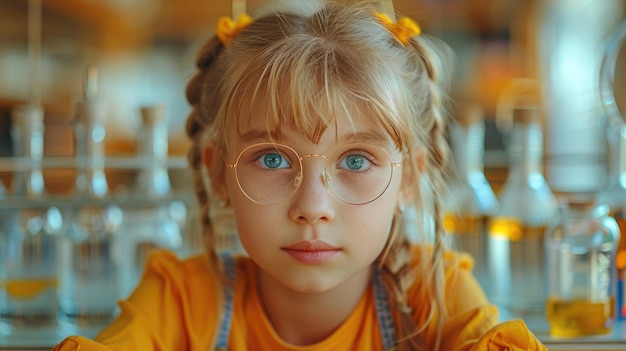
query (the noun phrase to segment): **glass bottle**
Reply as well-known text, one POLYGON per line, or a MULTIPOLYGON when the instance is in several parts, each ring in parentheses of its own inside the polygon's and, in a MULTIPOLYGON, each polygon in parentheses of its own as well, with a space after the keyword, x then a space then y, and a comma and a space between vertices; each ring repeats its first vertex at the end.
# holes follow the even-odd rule
POLYGON ((85 85, 85 100, 77 104, 74 122, 74 147, 77 170, 73 203, 66 233, 62 236, 60 248, 59 319, 64 328, 68 329, 73 333, 90 336, 112 321, 117 311, 118 289, 118 264, 113 247, 114 238, 119 235, 123 222, 123 214, 121 210, 109 196, 108 184, 104 170, 104 150, 103 146, 105 135, 103 106, 95 97, 97 73, 94 67, 89 67, 86 74, 85 85))
POLYGON ((187 219, 186 205, 182 201, 174 199, 167 167, 168 157, 168 132, 165 117, 165 106, 148 106, 141 109, 141 124, 138 137, 138 154, 140 167, 135 184, 134 193, 124 207, 125 219, 125 226, 124 235, 119 238, 119 250, 122 262, 121 277, 121 296, 125 297, 129 294, 139 281, 144 268, 147 257, 151 251, 158 248, 167 249, 182 255, 183 243, 182 231, 187 219))
POLYGON ((13 186, 13 196, 5 203, 16 205, 12 208, 5 208, 2 217, 3 221, 0 246, 2 259, 0 273, 0 320, 3 326, 12 333, 19 333, 20 330, 34 332, 33 328, 39 328, 39 333, 45 328, 56 326, 56 287, 57 283, 56 260, 56 247, 57 239, 62 230, 63 220, 61 212, 58 207, 49 205, 45 200, 44 180, 42 171, 44 130, 43 109, 38 105, 22 105, 13 110, 12 136, 16 156, 24 166, 15 171, 13 186))
MULTIPOLYGON (((624 127, 618 132, 611 128, 606 129, 612 135, 607 135, 610 140, 608 153, 609 159, 608 181, 606 187, 597 194, 596 201, 599 203, 609 205, 609 215, 614 218, 618 225, 622 236, 626 233, 626 127, 624 127)), ((626 240, 622 237, 618 244, 615 261, 617 280, 616 304, 617 314, 617 319, 626 320, 626 287, 624 283, 626 276, 626 240)))
POLYGON ((487 235, 486 230, 488 221, 498 208, 498 201, 484 173, 484 142, 485 130, 483 109, 480 105, 473 104, 459 105, 456 115, 456 122, 450 126, 450 138, 456 169, 455 176, 450 183, 449 196, 446 202, 444 218, 444 227, 449 234, 453 235, 457 249, 470 253, 474 259, 474 274, 484 290, 488 292, 487 263, 487 235))
POLYGON ((605 205, 597 205, 591 200, 573 198, 559 210, 559 214, 547 233, 547 272, 548 296, 546 302, 546 315, 550 328, 550 335, 560 337, 575 337, 608 333, 613 325, 615 314, 615 280, 616 276, 615 261, 615 254, 620 234, 616 221, 609 214, 609 207, 605 205))
POLYGON ((488 232, 489 254, 489 276, 491 283, 491 301, 503 310, 514 315, 538 316, 543 314, 545 298, 545 235, 546 229, 557 209, 557 202, 543 175, 542 161, 543 153, 543 139, 538 109, 534 107, 527 108, 514 108, 513 113, 513 126, 509 148, 510 164, 509 173, 499 197, 500 208, 489 224, 488 232))
POLYGON ((626 51, 626 20, 623 20, 613 35, 607 41, 601 66, 599 83, 602 102, 606 115, 606 128, 608 163, 608 179, 607 186, 598 194, 597 201, 610 206, 610 215, 617 221, 622 237, 619 243, 616 256, 617 278, 617 292, 616 297, 617 319, 626 320, 626 240, 624 236, 626 231, 626 113, 620 108, 617 88, 620 81, 619 58, 623 58, 626 51))

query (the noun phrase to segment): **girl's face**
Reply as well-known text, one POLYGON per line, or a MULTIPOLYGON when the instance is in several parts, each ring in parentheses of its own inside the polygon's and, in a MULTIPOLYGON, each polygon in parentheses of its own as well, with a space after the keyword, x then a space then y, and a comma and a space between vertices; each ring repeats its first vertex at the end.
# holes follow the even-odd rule
MULTIPOLYGON (((231 166, 226 169, 226 185, 230 202, 234 210, 240 240, 250 257, 261 269, 261 279, 267 277, 293 291, 311 293, 321 293, 340 286, 345 282, 357 281, 370 275, 370 266, 383 249, 388 238, 395 208, 401 203, 401 186, 402 165, 396 164, 393 168, 389 185, 385 192, 376 200, 362 205, 344 203, 331 192, 324 179, 325 159, 318 155, 330 155, 344 144, 359 142, 384 148, 394 163, 402 163, 402 154, 396 150, 388 136, 358 118, 350 125, 345 118, 338 117, 337 127, 329 127, 316 145, 297 130, 285 129, 282 137, 275 142, 291 147, 302 159, 302 178, 298 180, 299 186, 295 192, 280 202, 262 205, 254 202, 243 193, 237 181, 236 172, 252 171, 261 173, 250 178, 244 187, 253 187, 264 172, 282 172, 297 166, 297 159, 290 159, 273 149, 251 152, 238 161, 237 170, 231 166)), ((240 152, 250 145, 270 142, 263 117, 255 120, 243 120, 240 126, 244 141, 238 141, 230 145, 231 154, 225 155, 226 163, 231 165, 235 163, 240 152)), ((330 161, 327 170, 335 169, 353 171, 371 166, 374 161, 350 151, 346 153, 342 152, 330 161)), ((278 185, 282 176, 277 173, 270 183, 266 182, 259 188, 247 192, 255 196, 271 197, 281 193, 278 185)), ((356 182, 348 182, 338 193, 356 182)), ((335 185, 339 179, 333 179, 335 185)))

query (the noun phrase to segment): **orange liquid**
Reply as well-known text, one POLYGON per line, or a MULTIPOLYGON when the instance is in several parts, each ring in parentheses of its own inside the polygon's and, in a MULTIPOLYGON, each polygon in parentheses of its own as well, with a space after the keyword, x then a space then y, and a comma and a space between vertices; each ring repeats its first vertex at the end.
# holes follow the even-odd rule
POLYGON ((445 214, 443 221, 443 226, 445 231, 451 234, 456 235, 478 235, 482 234, 487 222, 487 216, 456 216, 452 214, 445 214))
POLYGON ((521 223, 518 219, 510 217, 496 217, 490 223, 487 234, 489 262, 488 267, 491 286, 489 293, 490 300, 502 309, 513 312, 536 313, 543 313, 545 302, 544 292, 545 282, 545 246, 544 237, 547 230, 546 226, 528 226, 521 223))
POLYGON ((474 265, 473 274, 486 292, 488 288, 488 271, 487 263, 488 255, 487 238, 485 232, 486 224, 488 220, 486 216, 456 216, 449 214, 444 216, 443 227, 454 239, 455 249, 469 253, 474 258, 474 265))
POLYGON ((541 239, 544 237, 547 227, 545 226, 528 226, 521 223, 517 218, 509 217, 497 217, 493 219, 489 225, 489 236, 496 238, 507 239, 511 241, 517 241, 533 239, 541 239))
POLYGON ((546 303, 546 316, 550 326, 550 335, 560 337, 577 337, 591 335, 604 334, 609 333, 614 319, 615 300, 611 296, 608 301, 602 302, 593 302, 586 300, 578 300, 566 301, 554 298, 549 298, 546 303))
POLYGON ((29 299, 36 297, 50 288, 55 289, 57 285, 57 278, 40 278, 38 279, 16 279, 0 282, 0 284, 7 292, 7 293, 11 298, 20 300, 29 299))
POLYGON ((444 216, 443 226, 446 231, 455 238, 456 249, 470 253, 474 257, 476 265, 485 267, 476 267, 480 269, 487 269, 482 262, 486 259, 486 237, 484 231, 487 221, 487 216, 454 216, 449 214, 444 216))

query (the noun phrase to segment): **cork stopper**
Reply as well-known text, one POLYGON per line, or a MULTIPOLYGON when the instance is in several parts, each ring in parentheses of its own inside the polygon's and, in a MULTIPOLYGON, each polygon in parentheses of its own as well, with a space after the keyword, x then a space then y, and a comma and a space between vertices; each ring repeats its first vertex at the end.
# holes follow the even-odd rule
POLYGON ((165 106, 159 105, 153 106, 144 106, 140 108, 140 112, 143 124, 155 124, 165 120, 165 114, 166 110, 165 106))
POLYGON ((523 124, 527 124, 536 123, 540 121, 540 117, 539 108, 530 106, 532 107, 517 107, 513 109, 512 117, 515 122, 523 124))
POLYGON ((474 123, 481 122, 484 120, 485 113, 483 108, 480 104, 474 103, 461 103, 457 105, 455 110, 456 118, 459 124, 466 127, 474 123))
POLYGON ((85 68, 83 79, 83 101, 79 101, 76 105, 76 109, 74 118, 76 122, 87 123, 102 123, 106 117, 106 113, 104 104, 98 100, 98 71, 96 65, 90 65, 85 68))

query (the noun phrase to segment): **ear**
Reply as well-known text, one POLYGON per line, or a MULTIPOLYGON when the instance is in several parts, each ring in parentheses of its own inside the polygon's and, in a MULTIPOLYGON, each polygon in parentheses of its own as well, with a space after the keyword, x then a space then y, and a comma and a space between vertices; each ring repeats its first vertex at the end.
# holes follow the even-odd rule
POLYGON ((221 156, 213 144, 206 145, 202 152, 202 161, 209 177, 213 193, 217 195, 222 202, 228 203, 229 199, 224 173, 224 167, 219 163, 223 161, 221 156))

